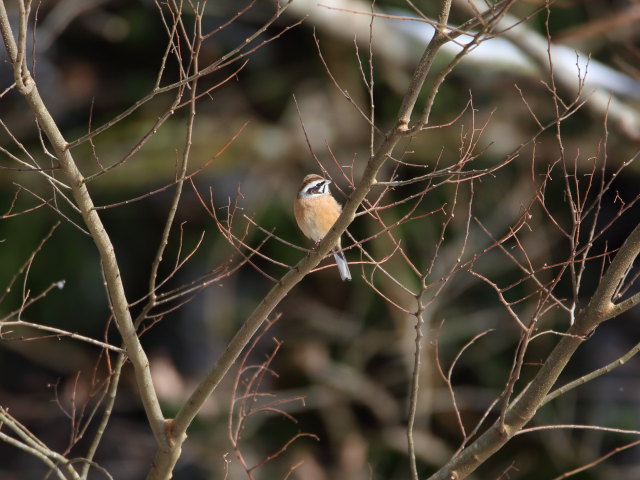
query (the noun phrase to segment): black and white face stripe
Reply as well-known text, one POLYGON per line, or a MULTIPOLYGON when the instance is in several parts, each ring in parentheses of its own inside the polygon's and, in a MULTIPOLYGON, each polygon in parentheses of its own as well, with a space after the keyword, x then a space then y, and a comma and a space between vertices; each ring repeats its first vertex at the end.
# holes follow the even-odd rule
POLYGON ((312 198, 330 194, 329 187, 330 182, 332 181, 322 178, 309 181, 301 190, 300 193, 300 198, 312 198))

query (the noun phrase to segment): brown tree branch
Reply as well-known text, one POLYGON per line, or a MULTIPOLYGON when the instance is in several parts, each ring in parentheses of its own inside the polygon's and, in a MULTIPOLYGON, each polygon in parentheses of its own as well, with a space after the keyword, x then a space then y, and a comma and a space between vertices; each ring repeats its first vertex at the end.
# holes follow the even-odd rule
MULTIPOLYGON (((162 446, 167 445, 163 429, 164 420, 151 377, 148 360, 138 338, 131 316, 114 249, 100 217, 95 210, 93 201, 82 176, 69 149, 68 144, 39 94, 35 81, 23 61, 25 52, 16 45, 4 3, 0 1, 0 27, 5 45, 15 73, 22 83, 19 89, 36 117, 39 125, 49 140, 61 165, 62 170, 66 176, 74 198, 99 253, 106 282, 107 295, 119 331, 122 337, 129 357, 133 365, 142 401, 157 443, 162 446)), ((20 25, 27 24, 26 12, 21 12, 20 25)), ((21 26, 20 35, 24 33, 21 26)))
POLYGON ((574 326, 568 332, 571 336, 563 336, 550 354, 533 379, 518 397, 507 409, 504 416, 504 422, 497 421, 477 439, 429 478, 429 480, 463 479, 470 474, 488 458, 496 452, 531 420, 537 411, 546 401, 546 397, 573 354, 586 338, 598 325, 611 318, 616 310, 612 300, 616 289, 640 252, 640 225, 638 225, 623 244, 605 274, 586 308, 579 312, 574 326))

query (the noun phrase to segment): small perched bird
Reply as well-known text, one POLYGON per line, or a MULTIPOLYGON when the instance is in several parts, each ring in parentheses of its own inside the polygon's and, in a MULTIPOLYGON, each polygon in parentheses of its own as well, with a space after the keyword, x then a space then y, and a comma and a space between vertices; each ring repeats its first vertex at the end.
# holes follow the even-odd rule
MULTIPOLYGON (((305 236, 317 243, 321 241, 334 224, 343 209, 330 193, 329 186, 331 181, 316 174, 311 174, 304 177, 296 198, 294 202, 294 214, 298 225, 305 236)), ((351 276, 345 256, 341 249, 341 242, 339 238, 336 246, 332 249, 342 280, 351 280, 351 276)))

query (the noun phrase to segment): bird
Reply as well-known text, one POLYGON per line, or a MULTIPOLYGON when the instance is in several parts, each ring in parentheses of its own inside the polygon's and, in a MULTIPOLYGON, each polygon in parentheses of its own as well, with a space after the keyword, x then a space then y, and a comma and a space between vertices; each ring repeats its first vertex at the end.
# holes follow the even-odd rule
MULTIPOLYGON (((342 207, 331 194, 328 186, 333 182, 316 174, 309 174, 304 177, 296 198, 294 202, 294 213, 296 221, 300 229, 306 237, 317 243, 321 241, 331 228, 341 213, 342 207)), ((339 238, 332 250, 342 281, 352 280, 347 261, 341 248, 341 241, 339 238)))

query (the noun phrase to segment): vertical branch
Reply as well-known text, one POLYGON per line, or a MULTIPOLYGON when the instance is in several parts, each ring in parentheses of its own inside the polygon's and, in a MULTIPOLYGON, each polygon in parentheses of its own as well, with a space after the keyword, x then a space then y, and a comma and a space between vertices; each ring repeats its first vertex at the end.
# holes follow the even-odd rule
MULTIPOLYGON (((84 480, 88 477, 89 471, 93 463, 93 459, 105 432, 113 410, 117 394, 121 373, 127 357, 124 353, 119 353, 117 357, 109 382, 104 410, 86 454, 84 463, 81 472, 81 478, 84 480)), ((107 351, 104 355, 108 355, 107 351)))
MULTIPOLYGON (((373 29, 375 16, 373 15, 371 17, 369 32, 369 36, 368 67, 369 65, 367 87, 369 95, 370 109, 370 156, 373 156, 375 145, 375 135, 376 131, 375 126, 375 113, 374 90, 374 68, 373 64, 374 60, 373 53, 373 29)), ((373 14, 375 3, 375 0, 371 4, 371 10, 373 14)))
MULTIPOLYGON (((31 0, 22 0, 18 2, 19 12, 18 43, 18 47, 15 54, 10 53, 12 63, 15 63, 14 74, 14 79, 21 93, 26 94, 32 88, 32 84, 28 81, 29 77, 26 59, 26 42, 28 27, 28 19, 30 11, 31 0)), ((5 43, 9 38, 13 39, 13 36, 7 38, 3 32, 5 43)), ((4 1, 2 7, 4 10, 4 1)))
MULTIPOLYGON (((144 320, 144 316, 156 305, 156 286, 158 270, 168 243, 170 234, 181 197, 192 144, 194 120, 195 122, 198 77, 190 83, 189 111, 188 115, 184 149, 178 167, 176 190, 171 202, 158 248, 152 264, 149 282, 149 301, 143 312, 137 320, 137 324, 144 320)), ((190 59, 190 69, 186 72, 181 71, 181 75, 187 77, 190 73, 198 71, 199 67, 198 59, 202 43, 202 14, 206 5, 206 1, 202 3, 200 12, 195 8, 193 43, 190 59)), ((177 10, 176 15, 181 14, 177 10)), ((180 64, 182 59, 178 58, 180 64)), ((174 41, 170 37, 170 42, 174 41)), ((178 19, 173 21, 177 23, 178 19)))
POLYGON ((407 425, 407 437, 409 458, 412 480, 419 480, 417 468, 414 436, 413 431, 416 417, 419 391, 419 380, 421 363, 423 334, 422 330, 424 325, 423 313, 425 308, 422 299, 422 294, 425 292, 420 292, 418 299, 418 309, 415 314, 415 346, 413 371, 409 396, 409 411, 407 425))

